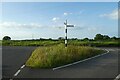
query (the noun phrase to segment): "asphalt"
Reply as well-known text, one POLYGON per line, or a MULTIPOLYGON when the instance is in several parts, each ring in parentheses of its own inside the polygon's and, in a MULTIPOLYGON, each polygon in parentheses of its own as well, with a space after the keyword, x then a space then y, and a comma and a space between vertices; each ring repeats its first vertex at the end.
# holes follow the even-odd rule
POLYGON ((32 52, 35 48, 36 47, 20 47, 16 46, 12 47, 8 46, 4 46, 3 48, 2 46, 2 77, 5 78, 12 78, 13 76, 20 67, 21 66, 24 64, 31 54, 32 52))
POLYGON ((115 78, 119 73, 118 71, 118 67, 119 61, 118 62, 119 49, 117 48, 104 48, 102 49, 106 49, 110 51, 109 53, 102 56, 96 57, 98 58, 91 59, 87 61, 80 63, 67 67, 55 70, 49 69, 33 69, 26 67, 24 67, 18 75, 14 77, 13 75, 18 71, 20 67, 24 64, 31 54, 31 52, 37 47, 3 47, 2 50, 3 65, 2 74, 3 78, 96 78, 96 79, 97 80, 97 78, 115 78))

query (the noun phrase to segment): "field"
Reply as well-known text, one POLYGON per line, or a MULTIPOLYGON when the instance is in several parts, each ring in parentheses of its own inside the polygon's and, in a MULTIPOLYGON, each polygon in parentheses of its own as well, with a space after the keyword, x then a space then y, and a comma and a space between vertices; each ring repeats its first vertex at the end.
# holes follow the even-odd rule
MULTIPOLYGON (((7 46, 49 46, 58 44, 63 43, 64 43, 64 40, 12 40, 10 41, 0 41, 0 45, 7 46)), ((88 41, 74 40, 68 40, 68 45, 73 45, 84 46, 88 46, 103 47, 120 47, 120 42, 117 41, 119 40, 115 40, 101 41, 88 41)))
POLYGON ((80 60, 81 60, 97 55, 105 52, 105 51, 95 48, 91 47, 81 46, 77 46, 69 45, 69 46, 65 48, 64 44, 60 44, 56 45, 47 47, 39 47, 36 49, 35 50, 30 57, 26 63, 26 66, 33 68, 51 68, 63 65, 74 62, 80 60))

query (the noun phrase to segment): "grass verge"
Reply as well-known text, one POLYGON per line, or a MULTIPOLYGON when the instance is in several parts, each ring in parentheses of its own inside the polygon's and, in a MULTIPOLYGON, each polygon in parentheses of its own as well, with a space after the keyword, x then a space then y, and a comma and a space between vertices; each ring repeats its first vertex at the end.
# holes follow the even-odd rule
MULTIPOLYGON (((11 41, 7 40, 9 41, 3 41, 5 40, 1 41, 0 39, 0 45, 5 46, 48 46, 57 45, 61 43, 65 44, 64 43, 64 40, 9 40, 11 41)), ((113 40, 109 41, 87 41, 73 40, 68 40, 68 45, 72 45, 77 46, 75 45, 80 46, 89 46, 104 47, 120 47, 120 42, 117 40, 115 40, 111 41, 113 40)))
POLYGON ((33 68, 51 68, 60 66, 71 63, 76 61, 81 60, 97 55, 102 53, 105 52, 105 51, 95 48, 84 46, 76 46, 70 45, 66 48, 65 49, 64 44, 58 44, 60 45, 56 45, 49 47, 51 46, 47 47, 39 47, 33 51, 33 52, 29 59, 27 60, 26 65, 27 66, 33 68))

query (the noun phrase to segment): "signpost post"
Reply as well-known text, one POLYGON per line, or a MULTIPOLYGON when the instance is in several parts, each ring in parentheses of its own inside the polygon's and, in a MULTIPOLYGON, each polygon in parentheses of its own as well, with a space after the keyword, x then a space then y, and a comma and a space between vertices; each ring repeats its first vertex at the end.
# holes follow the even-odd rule
POLYGON ((65 23, 64 21, 65 29, 65 47, 67 47, 67 27, 74 27, 74 25, 68 25, 67 23, 67 19, 65 23))

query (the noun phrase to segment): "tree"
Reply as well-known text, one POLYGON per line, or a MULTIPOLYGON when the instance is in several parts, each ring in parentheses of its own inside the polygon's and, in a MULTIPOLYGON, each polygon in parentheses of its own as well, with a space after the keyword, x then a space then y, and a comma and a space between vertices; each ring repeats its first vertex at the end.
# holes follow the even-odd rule
POLYGON ((103 38, 105 40, 109 40, 111 38, 107 35, 104 35, 103 38))
POLYGON ((115 36, 110 39, 115 40, 117 39, 117 38, 115 36))
POLYGON ((47 39, 50 40, 52 40, 52 38, 47 39))
POLYGON ((83 41, 89 41, 89 38, 84 38, 83 41))
POLYGON ((77 40, 77 38, 71 38, 71 40, 77 40))
POLYGON ((4 36, 3 39, 4 40, 10 40, 12 39, 8 36, 4 36))
POLYGON ((103 35, 99 34, 96 34, 95 38, 94 36, 94 40, 103 40, 103 35))
POLYGON ((63 40, 65 38, 63 37, 59 37, 58 40, 63 40))

